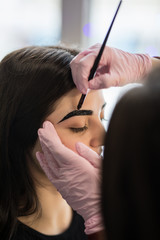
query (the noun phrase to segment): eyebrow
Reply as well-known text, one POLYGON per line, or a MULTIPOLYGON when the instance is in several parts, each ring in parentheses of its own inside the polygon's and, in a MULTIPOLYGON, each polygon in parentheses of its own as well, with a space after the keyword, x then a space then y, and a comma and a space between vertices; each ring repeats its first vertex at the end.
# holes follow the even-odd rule
MULTIPOLYGON (((88 115, 92 115, 93 113, 93 111, 91 110, 75 110, 71 112, 70 112, 61 119, 58 123, 59 123, 72 117, 77 116, 81 116, 84 115, 82 116, 88 115)), ((103 109, 106 105, 106 103, 103 104, 101 109, 103 109)))
POLYGON ((93 111, 91 110, 75 110, 69 113, 65 116, 64 115, 63 119, 62 119, 57 123, 59 123, 65 120, 75 116, 90 115, 94 114, 93 113, 93 111))

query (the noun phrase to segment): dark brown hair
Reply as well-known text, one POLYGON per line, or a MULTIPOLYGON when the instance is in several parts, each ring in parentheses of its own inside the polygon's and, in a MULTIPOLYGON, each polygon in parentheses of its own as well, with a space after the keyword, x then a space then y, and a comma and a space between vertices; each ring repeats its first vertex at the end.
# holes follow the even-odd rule
POLYGON ((108 239, 113 240, 143 239, 147 240, 152 239, 160 239, 160 222, 159 218, 160 214, 160 196, 159 192, 160 186, 160 67, 148 76, 145 86, 133 89, 123 96, 114 109, 106 136, 105 143, 105 149, 103 165, 102 198, 102 208, 108 239))
POLYGON ((75 87, 73 81, 69 64, 78 51, 64 48, 62 47, 42 47, 35 46, 31 47, 28 47, 15 51, 7 55, 0 63, 0 196, 0 239, 10 239, 15 228, 18 216, 24 216, 32 213, 36 211, 38 204, 38 202, 32 177, 27 164, 27 155, 29 151, 34 145, 37 139, 37 131, 41 126, 46 117, 53 111, 54 105, 59 98, 75 87), (22 201, 24 205, 20 205, 22 201))

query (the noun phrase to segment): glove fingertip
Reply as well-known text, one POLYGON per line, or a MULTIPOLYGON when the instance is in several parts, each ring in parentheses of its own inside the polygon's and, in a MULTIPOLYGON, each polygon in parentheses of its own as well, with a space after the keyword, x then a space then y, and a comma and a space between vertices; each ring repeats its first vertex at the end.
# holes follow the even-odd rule
POLYGON ((53 127, 53 124, 49 121, 47 120, 43 122, 43 128, 46 128, 53 127))
POLYGON ((87 94, 87 88, 83 88, 79 87, 80 92, 83 94, 87 94))
POLYGON ((100 157, 96 152, 92 150, 84 144, 80 142, 78 142, 75 144, 76 148, 76 149, 79 155, 87 160, 89 160, 87 161, 91 163, 90 164, 97 168, 99 168, 97 167, 101 164, 99 163, 101 158, 100 157))
POLYGON ((95 154, 95 152, 92 152, 92 150, 87 146, 81 142, 77 142, 75 145, 77 151, 79 155, 85 158, 90 161, 90 155, 91 157, 90 153, 95 154))
POLYGON ((75 145, 77 152, 81 155, 83 152, 82 146, 85 145, 83 143, 79 142, 78 141, 75 145))

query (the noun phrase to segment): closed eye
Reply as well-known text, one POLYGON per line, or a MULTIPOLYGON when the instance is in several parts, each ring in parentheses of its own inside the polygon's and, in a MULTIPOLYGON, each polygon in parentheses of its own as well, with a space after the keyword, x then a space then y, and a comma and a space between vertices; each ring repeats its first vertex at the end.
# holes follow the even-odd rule
POLYGON ((86 131, 88 128, 86 125, 84 127, 78 128, 70 128, 71 131, 75 133, 86 131))

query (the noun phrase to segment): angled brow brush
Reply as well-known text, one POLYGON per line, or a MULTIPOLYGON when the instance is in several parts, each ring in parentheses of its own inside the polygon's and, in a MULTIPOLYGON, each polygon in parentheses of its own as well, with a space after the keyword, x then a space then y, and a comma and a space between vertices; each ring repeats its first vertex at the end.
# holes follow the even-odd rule
MULTIPOLYGON (((96 58, 94 62, 93 66, 90 71, 90 74, 88 80, 89 82, 92 78, 93 80, 94 75, 96 71, 100 60, 105 47, 107 41, 111 30, 116 17, 122 2, 122 0, 120 1, 115 14, 112 21, 108 31, 106 35, 102 45, 96 58)), ((86 94, 82 94, 78 104, 77 107, 78 111, 81 108, 86 96, 86 94)))

